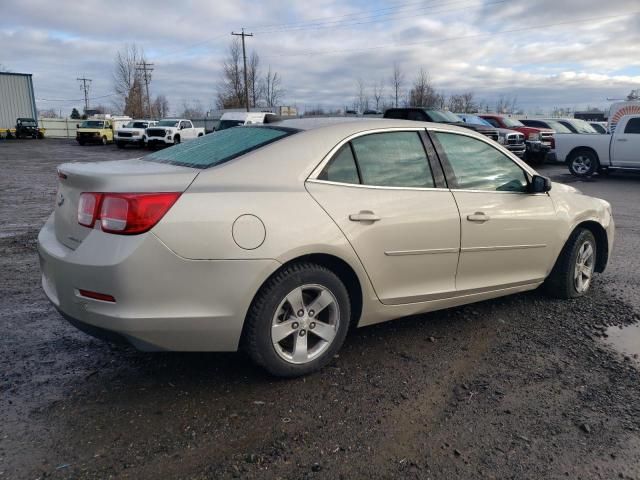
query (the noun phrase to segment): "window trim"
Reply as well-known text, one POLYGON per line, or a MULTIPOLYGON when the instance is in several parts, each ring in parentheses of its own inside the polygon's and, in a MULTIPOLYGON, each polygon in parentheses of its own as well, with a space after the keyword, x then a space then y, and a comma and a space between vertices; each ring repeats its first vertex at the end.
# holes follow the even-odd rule
MULTIPOLYGON (((331 149, 313 170, 305 182, 345 186, 356 188, 364 188, 388 190, 435 191, 433 190, 442 191, 447 188, 446 183, 439 185, 437 176, 435 175, 434 162, 438 162, 437 156, 431 157, 428 144, 425 144, 426 129, 423 127, 390 127, 363 131, 352 134, 342 140, 331 149), (421 140, 434 183, 435 187, 408 187, 384 186, 357 184, 338 182, 320 179, 318 177, 344 145, 359 137, 373 134, 386 133, 391 133, 393 132, 416 132, 421 140)), ((360 181, 362 181, 358 160, 352 145, 350 145, 355 161, 360 181)))
POLYGON ((459 135, 472 138, 483 142, 490 147, 502 153, 517 166, 523 170, 530 185, 531 177, 538 174, 533 169, 501 145, 489 140, 488 137, 476 135, 470 132, 464 132, 456 130, 434 127, 426 129, 440 159, 449 188, 453 192, 488 193, 495 194, 528 195, 549 195, 548 192, 539 193, 489 190, 467 189, 459 188, 455 174, 442 145, 438 140, 431 132, 459 135))
MULTIPOLYGON (((625 129, 623 133, 621 134, 628 135, 640 135, 640 131, 629 132, 627 131, 633 122, 634 123, 640 123, 640 118, 638 117, 633 117, 628 120, 626 126, 625 124, 625 129)), ((636 128, 635 126, 634 124, 634 128, 636 128)))

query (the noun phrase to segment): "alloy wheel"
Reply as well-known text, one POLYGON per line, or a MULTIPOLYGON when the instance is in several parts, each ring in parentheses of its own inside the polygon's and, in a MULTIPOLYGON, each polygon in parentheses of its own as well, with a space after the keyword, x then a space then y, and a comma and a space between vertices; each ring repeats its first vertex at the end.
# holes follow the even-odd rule
POLYGON ((337 299, 331 291, 322 285, 310 284, 295 288, 280 303, 273 318, 271 330, 271 340, 274 348, 279 357, 290 363, 297 364, 304 364, 312 361, 324 353, 330 346, 337 335, 340 319, 340 311, 337 299))
POLYGON ((593 276, 595 265, 595 258, 593 245, 589 241, 585 241, 580 247, 578 251, 574 272, 574 287, 578 293, 583 293, 588 290, 593 276))
POLYGON ((573 158, 572 165, 573 169, 577 174, 581 175, 585 175, 591 170, 592 166, 592 159, 589 157, 584 155, 580 155, 573 158))

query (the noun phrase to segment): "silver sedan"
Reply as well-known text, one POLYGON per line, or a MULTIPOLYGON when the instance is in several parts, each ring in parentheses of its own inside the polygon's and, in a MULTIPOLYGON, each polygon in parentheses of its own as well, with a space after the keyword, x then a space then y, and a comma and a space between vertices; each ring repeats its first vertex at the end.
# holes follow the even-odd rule
POLYGON ((144 351, 234 351, 241 348, 272 374, 286 376, 304 375, 326 365, 340 348, 351 325, 361 326, 543 287, 553 295, 564 298, 578 297, 588 292, 594 273, 605 270, 613 242, 614 226, 609 203, 582 195, 571 187, 551 183, 498 144, 475 132, 451 126, 395 120, 326 119, 319 121, 293 120, 275 124, 232 128, 134 160, 61 164, 55 210, 38 235, 43 288, 51 302, 73 325, 97 337, 127 342, 144 351))

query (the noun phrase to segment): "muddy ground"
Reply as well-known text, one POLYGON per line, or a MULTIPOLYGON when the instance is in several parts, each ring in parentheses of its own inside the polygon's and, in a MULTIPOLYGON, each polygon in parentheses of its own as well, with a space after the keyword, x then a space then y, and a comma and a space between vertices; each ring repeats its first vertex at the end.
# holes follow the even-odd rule
MULTIPOLYGON (((108 345, 76 331, 55 312, 40 289, 35 243, 38 229, 52 209, 56 185, 55 165, 67 161, 125 158, 139 153, 112 147, 80 147, 64 140, 0 142, 0 479, 209 478, 288 478, 331 479, 376 478, 459 479, 640 478, 640 374, 629 358, 610 350, 603 340, 607 327, 631 325, 639 319, 640 176, 614 175, 576 184, 581 190, 611 200, 618 227, 616 247, 608 272, 600 276, 588 297, 573 301, 557 301, 534 292, 365 328, 351 334, 339 356, 321 373, 295 380, 275 380, 253 366, 243 354, 150 354, 108 345)), ((557 181, 573 181, 560 166, 540 168, 557 181)))

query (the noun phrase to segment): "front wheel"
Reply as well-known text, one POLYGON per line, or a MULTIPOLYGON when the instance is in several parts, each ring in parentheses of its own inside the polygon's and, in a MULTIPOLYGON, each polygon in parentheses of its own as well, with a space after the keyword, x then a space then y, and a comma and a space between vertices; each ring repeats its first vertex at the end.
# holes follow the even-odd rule
POLYGON ((174 139, 174 145, 180 144, 181 140, 180 136, 175 136, 174 139))
POLYGON ((596 264, 597 245, 593 233, 586 229, 576 229, 565 245, 551 273, 545 283, 545 289, 550 296, 566 299, 580 297, 586 294, 591 286, 596 264))
POLYGON ((588 150, 578 150, 570 155, 568 159, 568 168, 573 175, 579 177, 590 177, 599 169, 599 162, 595 153, 588 150))
POLYGON ((107 145, 108 141, 106 136, 103 136, 101 140, 102 145, 107 145))
POLYGON ((319 265, 308 263, 301 263, 287 267, 270 279, 257 294, 247 316, 244 337, 244 344, 251 358, 273 375, 285 377, 301 376, 320 369, 330 361, 343 343, 349 328, 351 312, 349 296, 346 287, 333 272, 319 265))

